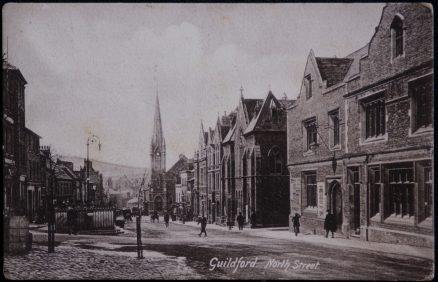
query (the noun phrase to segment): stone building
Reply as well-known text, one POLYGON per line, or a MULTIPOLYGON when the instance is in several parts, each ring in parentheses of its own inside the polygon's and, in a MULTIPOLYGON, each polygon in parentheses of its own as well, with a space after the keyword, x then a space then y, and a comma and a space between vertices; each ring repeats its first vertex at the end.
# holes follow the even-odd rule
POLYGON ((4 192, 4 204, 5 214, 18 215, 26 215, 26 184, 27 164, 25 126, 25 86, 27 82, 19 69, 9 63, 4 59, 2 63, 3 73, 3 93, 2 97, 3 107, 3 136, 4 152, 3 156, 4 162, 3 174, 4 192))
POLYGON ((58 159, 55 167, 54 196, 55 204, 59 206, 63 205, 74 204, 79 204, 81 201, 81 195, 80 191, 81 187, 81 182, 83 183, 85 178, 83 179, 79 178, 74 171, 73 162, 62 161, 58 159))
POLYGON ((343 58, 317 58, 311 50, 308 58, 302 85, 297 103, 288 109, 288 165, 290 173, 291 205, 291 216, 296 212, 302 214, 303 228, 322 232, 326 209, 332 211, 337 219, 338 231, 347 237, 359 237, 364 240, 394 242, 421 245, 432 245, 432 167, 431 160, 433 144, 432 105, 433 58, 432 15, 430 7, 422 4, 388 4, 384 7, 380 22, 368 45, 343 58))
POLYGON ((234 221, 237 215, 241 212, 248 223, 252 213, 256 213, 258 226, 287 226, 288 222, 289 207, 288 203, 289 191, 286 165, 286 107, 294 101, 285 99, 278 101, 270 91, 265 99, 246 99, 241 95, 236 112, 236 118, 232 128, 222 142, 224 151, 223 163, 224 187, 225 200, 224 209, 227 215, 227 221, 234 221))
POLYGON ((36 218, 36 214, 39 209, 44 208, 43 203, 43 198, 46 190, 43 182, 42 175, 42 165, 40 151, 40 136, 35 133, 29 129, 25 128, 26 143, 27 153, 27 160, 26 199, 26 214, 28 218, 32 223, 36 218))
POLYGON ((207 216, 208 206, 208 202, 207 197, 208 193, 207 180, 207 155, 208 137, 208 133, 204 131, 203 123, 201 122, 200 130, 198 138, 198 148, 195 152, 193 160, 194 162, 194 188, 193 190, 195 202, 194 203, 194 214, 200 216, 207 216))
POLYGON ((208 217, 212 223, 225 223, 225 217, 223 216, 222 191, 223 184, 222 183, 222 161, 223 153, 222 142, 227 133, 230 129, 231 126, 230 119, 226 114, 222 118, 218 117, 215 126, 213 130, 209 129, 208 140, 206 158, 207 156, 207 175, 208 195, 208 217))

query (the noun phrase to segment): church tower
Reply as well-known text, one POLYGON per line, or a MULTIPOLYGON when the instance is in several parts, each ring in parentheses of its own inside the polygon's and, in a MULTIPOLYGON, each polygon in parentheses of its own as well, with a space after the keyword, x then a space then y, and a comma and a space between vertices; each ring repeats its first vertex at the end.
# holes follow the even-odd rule
POLYGON ((161 119, 160 109, 159 104, 158 93, 156 99, 154 121, 153 130, 151 143, 150 150, 150 154, 151 166, 152 172, 163 173, 166 171, 166 153, 165 140, 163 134, 161 119))

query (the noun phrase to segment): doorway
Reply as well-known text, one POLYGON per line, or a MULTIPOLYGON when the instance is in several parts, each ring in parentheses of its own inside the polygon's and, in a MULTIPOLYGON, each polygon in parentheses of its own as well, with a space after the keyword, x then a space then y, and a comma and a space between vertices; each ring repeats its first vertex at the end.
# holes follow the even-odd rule
POLYGON ((330 209, 333 215, 335 216, 336 220, 337 228, 338 230, 342 230, 342 221, 343 217, 342 212, 342 194, 341 187, 338 181, 333 181, 330 185, 329 191, 330 191, 329 195, 330 203, 330 209))

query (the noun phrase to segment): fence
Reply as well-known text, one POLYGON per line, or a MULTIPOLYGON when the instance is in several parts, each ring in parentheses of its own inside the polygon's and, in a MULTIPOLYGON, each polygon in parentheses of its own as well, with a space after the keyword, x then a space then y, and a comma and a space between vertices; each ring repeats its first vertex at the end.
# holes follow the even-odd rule
MULTIPOLYGON (((82 231, 92 232, 103 231, 115 231, 115 213, 114 209, 110 208, 76 208, 77 214, 77 224, 76 222, 77 231, 81 232, 82 231)), ((55 232, 60 233, 65 233, 69 231, 69 224, 67 221, 67 209, 55 209, 55 232)))

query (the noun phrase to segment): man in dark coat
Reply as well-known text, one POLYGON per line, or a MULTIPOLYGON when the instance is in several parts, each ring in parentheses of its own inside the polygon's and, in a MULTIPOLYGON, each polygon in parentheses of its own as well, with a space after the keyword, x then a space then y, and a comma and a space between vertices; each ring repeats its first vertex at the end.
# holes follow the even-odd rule
POLYGON ((201 234, 204 233, 205 235, 205 237, 207 237, 206 228, 207 223, 207 219, 204 215, 204 217, 202 217, 201 222, 201 231, 199 235, 200 238, 201 236, 201 234))
POLYGON ((71 235, 73 233, 75 236, 77 233, 77 222, 78 214, 76 208, 74 207, 69 206, 67 210, 67 222, 69 229, 69 235, 71 235))
POLYGON ((238 226, 239 230, 243 230, 244 220, 244 218, 241 212, 240 212, 236 219, 238 223, 238 226))
POLYGON ((167 212, 164 216, 164 218, 166 229, 169 225, 169 215, 167 212))
POLYGON ((300 231, 299 232, 300 222, 299 220, 301 216, 297 213, 295 213, 295 215, 292 219, 292 220, 294 231, 296 235, 297 237, 297 235, 300 231))
POLYGON ((327 213, 324 223, 324 228, 326 231, 326 238, 327 238, 330 231, 331 231, 332 235, 332 238, 334 238, 334 232, 335 232, 337 228, 336 219, 334 215, 332 214, 330 210, 328 210, 327 213))
POLYGON ((254 210, 253 210, 250 218, 251 224, 251 228, 255 228, 257 220, 256 218, 256 214, 254 210))

